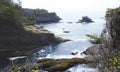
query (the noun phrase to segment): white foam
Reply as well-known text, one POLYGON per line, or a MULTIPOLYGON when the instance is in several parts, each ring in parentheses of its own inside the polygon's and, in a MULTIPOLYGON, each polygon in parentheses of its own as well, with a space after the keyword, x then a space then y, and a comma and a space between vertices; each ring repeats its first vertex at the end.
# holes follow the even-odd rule
POLYGON ((43 49, 38 52, 39 53, 41 53, 47 51, 43 49))
POLYGON ((7 58, 12 61, 13 60, 23 58, 28 57, 26 56, 20 56, 16 57, 13 57, 7 58))
POLYGON ((84 63, 83 65, 78 65, 71 68, 66 71, 75 72, 98 72, 98 69, 96 68, 91 68, 87 67, 84 63))

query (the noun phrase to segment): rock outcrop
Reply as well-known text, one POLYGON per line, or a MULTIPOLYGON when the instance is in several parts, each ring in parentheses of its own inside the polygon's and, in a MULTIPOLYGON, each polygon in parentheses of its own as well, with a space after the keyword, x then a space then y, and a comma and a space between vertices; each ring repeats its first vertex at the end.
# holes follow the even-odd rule
POLYGON ((87 16, 83 16, 82 19, 77 22, 78 23, 88 23, 95 22, 87 16))
POLYGON ((58 16, 57 15, 55 12, 48 12, 47 10, 41 9, 32 9, 24 8, 23 10, 25 21, 25 22, 32 23, 38 23, 36 24, 45 23, 55 23, 60 21, 62 19, 58 16))
POLYGON ((70 31, 62 31, 65 33, 70 33, 70 31))
POLYGON ((57 60, 53 59, 43 59, 38 61, 37 64, 32 65, 32 64, 23 65, 25 64, 13 66, 13 69, 9 69, 13 72, 20 71, 25 72, 30 71, 34 72, 32 71, 36 72, 40 72, 38 71, 42 72, 46 71, 51 72, 63 72, 70 68, 79 64, 88 64, 93 62, 88 59, 82 58, 73 58, 71 59, 55 59, 57 60), (42 69, 45 71, 40 71, 42 69))
POLYGON ((95 46, 91 46, 93 47, 89 47, 88 49, 85 49, 87 50, 83 52, 83 54, 88 55, 98 55, 96 54, 100 53, 100 51, 99 47, 95 46))
POLYGON ((23 32, 15 34, 9 33, 9 35, 3 36, 1 34, 0 39, 0 44, 1 42, 0 47, 0 57, 1 57, 5 56, 3 57, 19 56, 23 56, 30 55, 38 51, 39 50, 33 50, 36 48, 47 45, 55 43, 66 42, 64 41, 68 41, 70 40, 59 38, 61 37, 57 37, 52 33, 47 30, 46 31, 43 27, 29 26, 25 26, 26 32, 23 32))
POLYGON ((49 13, 44 16, 35 17, 37 18, 35 19, 37 23, 55 23, 60 21, 62 19, 60 18, 55 14, 57 13, 52 12, 54 13, 49 13))

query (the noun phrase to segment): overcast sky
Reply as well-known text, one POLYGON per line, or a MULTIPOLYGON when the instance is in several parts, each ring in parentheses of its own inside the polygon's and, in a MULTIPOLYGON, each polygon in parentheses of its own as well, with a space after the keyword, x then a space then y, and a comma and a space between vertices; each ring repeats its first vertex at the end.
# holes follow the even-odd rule
POLYGON ((52 11, 68 11, 73 10, 71 11, 76 10, 90 10, 88 9, 93 10, 91 9, 95 10, 99 10, 107 8, 119 6, 120 4, 120 0, 22 0, 22 6, 25 8, 35 8, 46 9, 52 11))
POLYGON ((79 18, 82 16, 87 15, 91 17, 95 16, 99 18, 104 16, 105 14, 106 9, 109 8, 119 7, 120 5, 120 0, 22 0, 22 7, 25 8, 30 8, 34 9, 36 8, 45 9, 49 11, 50 12, 56 12, 58 16, 63 17, 61 18, 67 19, 71 18, 71 20, 79 18))

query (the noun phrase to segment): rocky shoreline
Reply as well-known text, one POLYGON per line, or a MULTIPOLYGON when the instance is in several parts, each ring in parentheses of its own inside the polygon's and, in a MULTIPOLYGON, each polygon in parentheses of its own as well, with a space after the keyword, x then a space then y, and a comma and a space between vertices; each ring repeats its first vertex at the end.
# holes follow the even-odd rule
POLYGON ((87 59, 83 58, 74 58, 70 59, 54 59, 56 60, 52 59, 44 59, 38 60, 36 64, 19 64, 12 67, 7 70, 14 72, 18 71, 27 72, 27 71, 30 72, 40 72, 38 71, 46 72, 44 71, 53 72, 62 72, 70 68, 79 64, 88 64, 93 62, 91 61, 90 60, 86 58, 87 59))
POLYGON ((63 39, 59 37, 57 37, 52 33, 47 30, 46 30, 42 27, 37 27, 35 25, 31 26, 26 26, 24 27, 27 32, 29 32, 31 33, 25 36, 24 37, 25 34, 22 35, 24 36, 17 35, 11 37, 10 35, 9 38, 5 36, 4 37, 4 38, 8 38, 8 40, 6 40, 7 42, 5 42, 5 40, 4 41, 2 44, 1 42, 2 46, 0 46, 1 50, 0 51, 0 57, 9 57, 14 56, 12 57, 17 56, 22 56, 31 55, 39 50, 36 48, 40 48, 41 46, 50 45, 48 44, 58 43, 62 42, 69 41, 68 39, 63 39), (8 44, 10 44, 10 46, 8 45, 3 45, 6 43, 8 42, 8 44), (16 37, 18 38, 15 38, 16 37), (26 44, 23 44, 24 43, 26 44))

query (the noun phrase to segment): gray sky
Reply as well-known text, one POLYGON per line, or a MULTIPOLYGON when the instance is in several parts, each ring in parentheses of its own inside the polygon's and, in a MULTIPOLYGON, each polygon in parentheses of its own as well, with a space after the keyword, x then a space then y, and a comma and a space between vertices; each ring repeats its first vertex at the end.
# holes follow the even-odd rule
POLYGON ((118 0, 22 0, 22 6, 25 8, 35 8, 46 9, 52 11, 70 11, 73 10, 71 11, 76 10, 99 10, 108 8, 115 7, 120 5, 120 1, 118 0))
POLYGON ((88 16, 97 18, 104 17, 105 15, 106 9, 109 8, 114 8, 120 6, 120 0, 22 0, 22 7, 27 8, 34 8, 32 9, 36 8, 45 9, 49 11, 50 12, 56 12, 58 16, 61 16, 59 17, 64 18, 64 20, 70 19, 75 21, 76 20, 82 16, 84 16, 88 15, 88 16))

